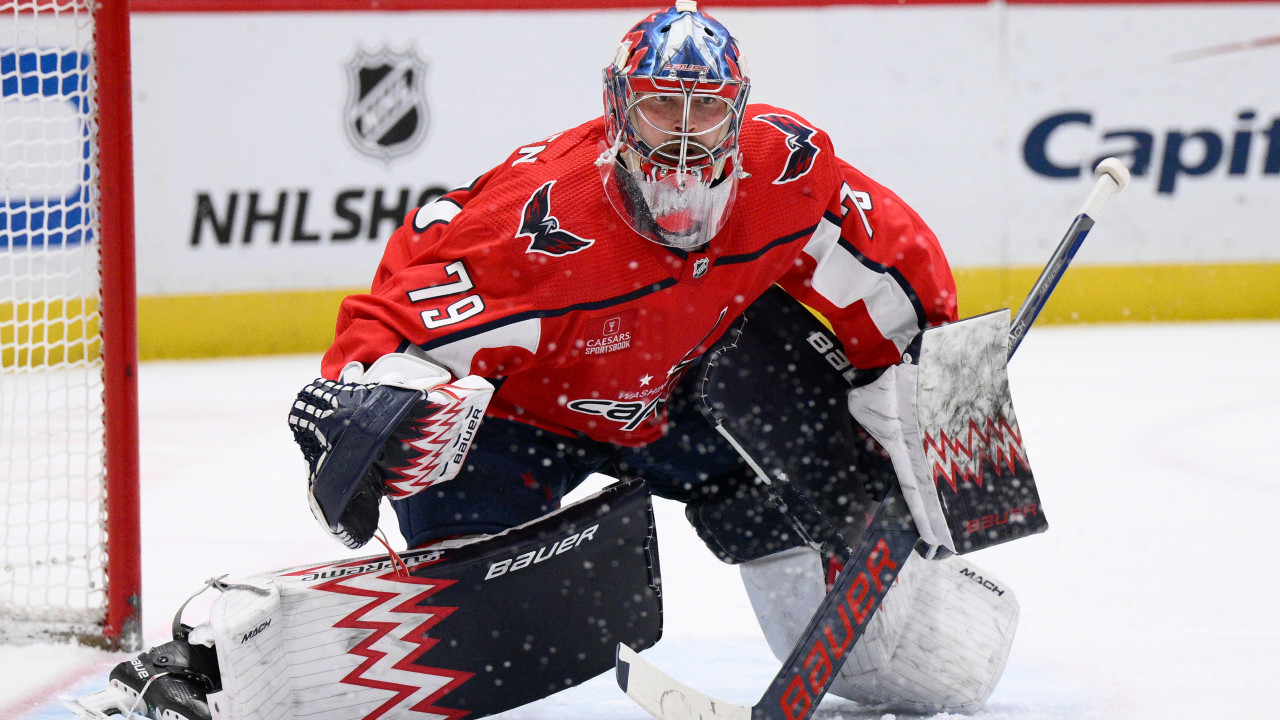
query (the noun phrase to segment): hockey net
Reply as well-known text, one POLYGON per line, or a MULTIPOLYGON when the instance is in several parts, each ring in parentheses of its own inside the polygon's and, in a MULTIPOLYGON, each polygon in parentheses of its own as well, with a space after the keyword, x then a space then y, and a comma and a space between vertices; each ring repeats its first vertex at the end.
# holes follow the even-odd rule
POLYGON ((136 400, 131 147, 129 131, 128 18, 125 0, 0 0, 0 351, 0 643, 66 639, 125 649, 138 646, 139 553, 137 511, 136 400))

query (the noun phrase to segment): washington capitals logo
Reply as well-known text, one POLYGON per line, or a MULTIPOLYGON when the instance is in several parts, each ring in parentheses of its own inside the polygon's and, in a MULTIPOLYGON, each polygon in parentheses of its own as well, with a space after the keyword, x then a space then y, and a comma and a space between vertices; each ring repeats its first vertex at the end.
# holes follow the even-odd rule
POLYGON ((820 150, 811 140, 816 131, 789 116, 780 114, 765 114, 753 118, 767 123, 784 133, 786 137, 785 142, 790 152, 782 172, 772 184, 784 184, 802 177, 810 171, 820 150))
POLYGON ((561 228, 558 219, 550 214, 550 192, 555 180, 543 184, 529 199, 523 209, 521 223, 515 238, 527 237, 532 240, 527 252, 537 252, 553 256, 562 256, 580 251, 590 246, 595 240, 581 238, 561 228))

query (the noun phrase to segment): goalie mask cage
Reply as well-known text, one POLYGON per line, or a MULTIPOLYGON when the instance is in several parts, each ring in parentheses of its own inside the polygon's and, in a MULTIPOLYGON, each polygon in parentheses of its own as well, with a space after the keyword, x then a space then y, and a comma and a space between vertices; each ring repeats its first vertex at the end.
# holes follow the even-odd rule
POLYGON ((0 643, 61 639, 132 651, 139 647, 140 552, 138 518, 137 402, 128 0, 0 0, 0 264, 0 643))

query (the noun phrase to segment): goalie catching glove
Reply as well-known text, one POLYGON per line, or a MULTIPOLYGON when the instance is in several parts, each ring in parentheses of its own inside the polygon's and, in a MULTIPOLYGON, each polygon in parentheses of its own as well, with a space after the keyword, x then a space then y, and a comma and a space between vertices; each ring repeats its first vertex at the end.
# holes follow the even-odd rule
POLYGON ((347 365, 337 382, 318 377, 299 393, 289 415, 289 426, 309 465, 308 499, 314 516, 332 535, 349 548, 360 548, 372 538, 378 527, 380 497, 405 498, 433 485, 454 478, 460 470, 494 389, 479 376, 469 376, 450 382, 450 373, 425 359, 398 353, 383 356, 366 370, 358 362, 347 365))

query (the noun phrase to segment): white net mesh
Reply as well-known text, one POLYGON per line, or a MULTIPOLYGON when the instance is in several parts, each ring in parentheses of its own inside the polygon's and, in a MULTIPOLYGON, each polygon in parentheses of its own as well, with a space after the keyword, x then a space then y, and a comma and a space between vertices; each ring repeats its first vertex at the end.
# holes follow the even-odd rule
POLYGON ((96 137, 97 113, 92 9, 73 0, 0 0, 0 331, 0 641, 100 633, 106 599, 103 386, 98 331, 99 285, 96 137))

